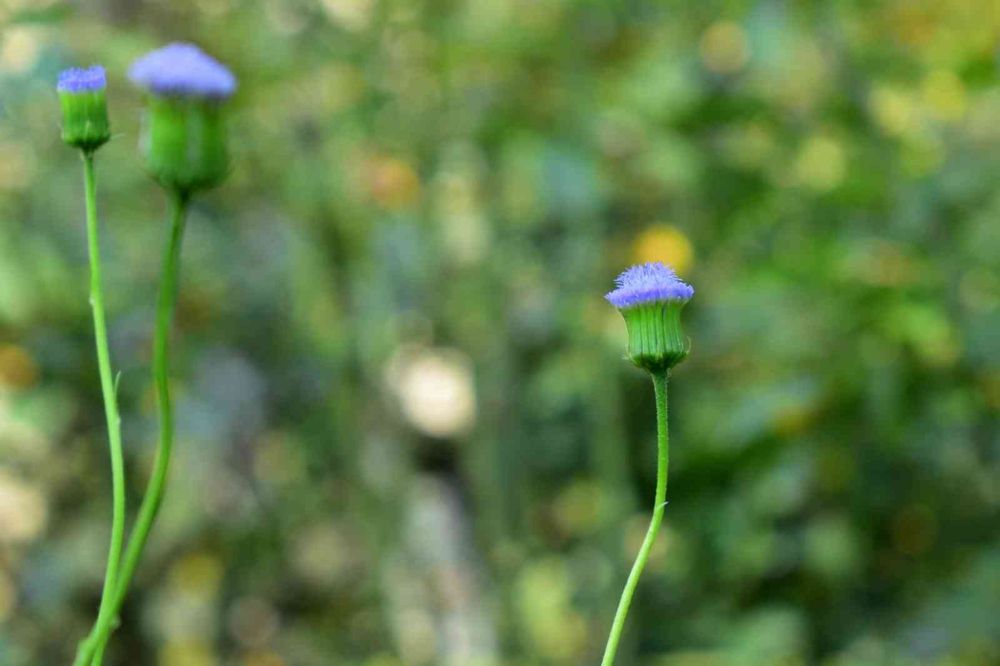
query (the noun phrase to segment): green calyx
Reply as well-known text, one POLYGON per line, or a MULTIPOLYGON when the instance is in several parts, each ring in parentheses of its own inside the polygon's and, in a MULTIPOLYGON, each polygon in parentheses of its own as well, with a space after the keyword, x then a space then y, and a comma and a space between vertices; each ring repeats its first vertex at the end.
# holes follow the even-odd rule
POLYGON ((69 91, 58 92, 62 113, 62 138, 65 143, 89 153, 94 151, 110 139, 110 130, 105 91, 99 90, 73 92, 69 91))
POLYGON ((227 176, 229 168, 223 110, 219 102, 210 100, 151 96, 140 145, 149 171, 164 186, 185 194, 215 186, 227 176))
POLYGON ((682 361, 689 353, 690 345, 682 330, 680 322, 680 313, 687 301, 677 300, 669 300, 642 304, 620 310, 625 320, 628 336, 628 357, 637 366, 652 372, 668 370, 682 361))

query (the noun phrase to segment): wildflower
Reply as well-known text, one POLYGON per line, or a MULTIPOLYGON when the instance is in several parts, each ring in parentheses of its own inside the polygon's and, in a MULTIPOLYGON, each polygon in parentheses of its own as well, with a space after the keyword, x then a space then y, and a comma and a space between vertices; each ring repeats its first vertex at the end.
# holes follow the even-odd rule
POLYGON ((218 184, 228 174, 228 156, 224 123, 223 103, 236 91, 237 81, 227 68, 192 44, 175 43, 149 53, 134 62, 129 72, 129 79, 149 94, 149 108, 144 127, 141 145, 149 170, 164 186, 186 194, 218 184))
POLYGON ((679 279, 674 271, 662 263, 654 262, 634 266, 623 272, 616 280, 616 289, 606 295, 606 299, 622 313, 628 332, 628 356, 635 365, 653 372, 667 370, 683 360, 688 355, 689 345, 680 327, 680 312, 694 294, 693 288, 679 279))
POLYGON ((662 522, 666 503, 669 457, 668 412, 667 387, 670 369, 686 357, 688 346, 680 327, 680 311, 694 294, 693 288, 679 279, 673 270, 660 262, 639 264, 626 270, 616 279, 616 289, 606 295, 607 300, 623 314, 629 335, 628 354, 633 363, 649 372, 653 381, 657 420, 657 481, 651 522, 622 592, 600 666, 613 666, 625 623, 639 579, 645 567, 662 522))
POLYGON ((97 65, 87 68, 73 68, 65 70, 58 77, 57 90, 62 110, 62 139, 69 145, 91 153, 110 139, 110 129, 106 99, 106 75, 103 67, 97 65))

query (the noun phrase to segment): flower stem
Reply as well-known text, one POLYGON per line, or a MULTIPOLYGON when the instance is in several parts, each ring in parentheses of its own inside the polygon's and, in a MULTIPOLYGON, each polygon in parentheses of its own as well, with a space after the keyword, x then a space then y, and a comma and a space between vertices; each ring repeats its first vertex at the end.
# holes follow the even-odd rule
MULTIPOLYGON (((121 422, 117 405, 115 380, 112 374, 103 297, 98 221, 96 205, 96 177, 92 152, 86 151, 82 152, 85 192, 86 221, 90 270, 90 301, 93 318, 98 365, 108 433, 112 473, 113 497, 113 511, 111 535, 102 598, 94 632, 100 627, 109 624, 113 619, 112 605, 122 552, 125 517, 125 489, 124 466, 121 436, 121 422)), ((83 644, 76 663, 83 665, 82 656, 87 650, 88 638, 83 644)))
MULTIPOLYGON (((168 473, 173 440, 173 415, 169 387, 169 337, 176 301, 181 246, 185 225, 188 197, 182 192, 173 192, 171 198, 171 222, 170 237, 164 252, 161 280, 157 303, 157 311, 153 353, 153 370, 160 424, 159 445, 153 471, 125 552, 124 564, 116 582, 112 609, 117 616, 143 552, 145 545, 161 504, 168 473)), ((94 652, 91 666, 101 666, 104 650, 114 627, 109 624, 94 636, 94 652)))
POLYGON ((656 401, 658 441, 658 456, 657 481, 652 519, 620 599, 602 660, 601 666, 613 666, 625 622, 638 581, 645 566, 659 530, 663 517, 667 487, 669 458, 668 414, 668 399, 667 395, 668 369, 651 373, 653 381, 656 401))

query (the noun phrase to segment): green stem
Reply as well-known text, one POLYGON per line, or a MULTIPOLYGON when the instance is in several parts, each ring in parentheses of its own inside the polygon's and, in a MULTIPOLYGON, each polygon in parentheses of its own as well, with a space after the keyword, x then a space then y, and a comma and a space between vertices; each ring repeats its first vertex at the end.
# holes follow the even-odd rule
MULTIPOLYGON (((113 607, 114 615, 117 616, 139 562, 162 500, 168 472, 173 440, 173 417, 169 386, 169 337, 176 301, 180 253, 185 223, 188 198, 183 192, 172 192, 171 228, 169 241, 164 251, 161 281, 157 304, 157 313, 153 353, 153 370, 160 424, 159 446, 152 474, 125 552, 124 564, 116 583, 113 607)), ((101 666, 104 651, 113 628, 110 624, 94 637, 95 650, 91 666, 101 666)))
POLYGON ((601 666, 613 666, 625 622, 638 581, 645 566, 659 530, 664 512, 668 476, 669 454, 667 379, 669 370, 651 373, 654 385, 656 402, 658 441, 658 457, 657 480, 653 513, 646 535, 622 593, 610 633, 602 661, 601 666))
MULTIPOLYGON (((112 372, 107 334, 103 295, 98 221, 96 205, 96 177, 92 152, 83 152, 87 238, 90 268, 90 302, 92 310, 99 372, 107 425, 112 472, 113 500, 112 528, 102 598, 94 632, 103 626, 110 624, 113 618, 112 604, 122 552, 125 517, 125 489, 124 466, 121 436, 121 422, 118 410, 115 382, 112 372)), ((80 665, 85 664, 86 647, 81 647, 75 663, 80 665)), ((82 646, 89 643, 87 638, 82 646)))

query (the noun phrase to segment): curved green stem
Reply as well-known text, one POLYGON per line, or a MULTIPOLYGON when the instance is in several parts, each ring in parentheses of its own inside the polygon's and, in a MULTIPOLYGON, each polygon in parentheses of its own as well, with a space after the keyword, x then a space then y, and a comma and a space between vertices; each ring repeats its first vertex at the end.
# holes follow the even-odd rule
MULTIPOLYGON (((90 270, 90 295, 100 380, 107 424, 112 473, 113 497, 112 528, 102 598, 94 632, 100 627, 109 624, 113 618, 112 603, 121 559, 125 518, 125 479, 121 435, 121 422, 117 405, 116 388, 111 366, 104 307, 98 221, 96 205, 96 178, 92 152, 82 154, 85 190, 86 221, 90 270)), ((87 638, 77 656, 77 664, 85 664, 87 638)))
MULTIPOLYGON (((171 198, 171 224, 170 237, 164 252, 161 280, 157 303, 157 313, 153 353, 153 369, 160 425, 159 445, 153 471, 125 552, 124 563, 116 582, 112 610, 116 617, 126 596, 129 585, 140 560, 151 529, 161 505, 168 472, 173 440, 173 415, 169 387, 169 336, 175 308, 182 239, 184 230, 188 198, 184 193, 174 192, 171 198)), ((94 636, 94 654, 90 666, 100 666, 113 627, 110 623, 94 636)))
POLYGON ((659 530, 664 512, 668 476, 669 454, 667 381, 669 370, 651 373, 654 385, 656 402, 658 441, 658 458, 657 479, 653 515, 644 540, 628 578, 619 603, 602 660, 601 666, 613 666, 625 622, 638 581, 645 566, 659 530))

